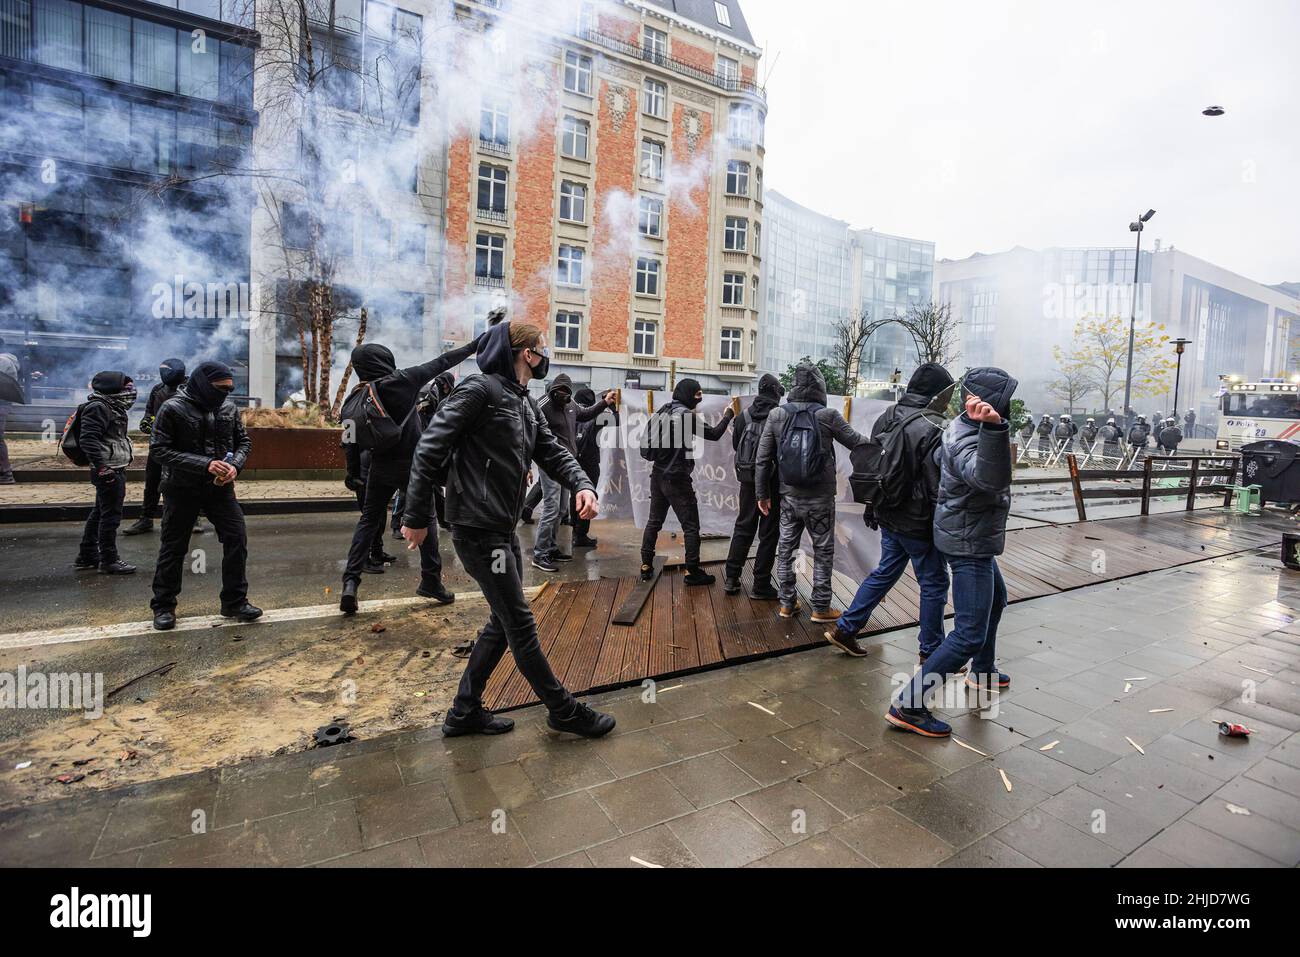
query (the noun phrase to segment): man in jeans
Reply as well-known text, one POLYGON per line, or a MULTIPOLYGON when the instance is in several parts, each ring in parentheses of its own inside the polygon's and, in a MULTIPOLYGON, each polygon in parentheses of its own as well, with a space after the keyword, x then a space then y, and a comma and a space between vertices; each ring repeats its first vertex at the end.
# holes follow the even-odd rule
POLYGON ((946 421, 943 414, 956 384, 945 368, 935 362, 920 365, 909 381, 905 396, 881 414, 872 429, 876 442, 889 427, 899 430, 890 441, 902 441, 902 457, 912 495, 895 508, 883 509, 873 516, 881 535, 881 557, 876 569, 862 582, 853 601, 834 627, 824 633, 827 640, 852 656, 861 657, 868 653, 854 637, 865 627, 872 613, 903 575, 910 560, 920 588, 920 611, 919 660, 922 665, 943 639, 943 621, 949 583, 945 561, 934 545, 932 527, 939 482, 938 449, 946 421))
POLYGON ((799 610, 792 556, 806 529, 813 543, 813 622, 833 622, 840 617, 839 611, 831 608, 837 476, 833 442, 838 442, 850 449, 864 441, 838 411, 828 408, 825 379, 811 362, 801 362, 796 368, 786 404, 771 411, 759 444, 755 473, 758 507, 763 516, 771 513, 773 483, 780 481, 780 533, 777 556, 779 616, 793 618, 799 610), (820 471, 805 482, 796 482, 778 463, 786 423, 805 410, 813 410, 823 462, 820 471))
POLYGON ((454 703, 444 719, 443 735, 498 734, 513 730, 514 722, 487 711, 481 699, 489 679, 508 647, 519 671, 548 710, 549 728, 594 738, 612 731, 616 721, 576 700, 553 673, 538 639, 536 622, 523 590, 521 553, 516 533, 530 461, 576 496, 578 515, 588 519, 596 514, 596 492, 572 454, 556 438, 526 386, 534 378, 545 378, 550 358, 543 330, 532 324, 505 322, 497 318, 480 340, 476 359, 482 374, 466 378, 439 406, 415 449, 401 530, 411 549, 419 546, 428 536, 436 486, 446 486, 445 514, 460 563, 481 587, 491 615, 472 648, 454 703))
POLYGON ((891 725, 928 737, 947 737, 951 726, 935 717, 925 705, 925 694, 937 689, 968 660, 972 663, 965 684, 987 696, 1009 686, 1010 678, 998 671, 995 663, 997 628, 1007 600, 1006 589, 995 557, 1004 551, 1006 522, 1009 511, 1012 470, 1009 421, 1011 400, 1018 382, 1001 369, 986 367, 969 370, 963 382, 964 412, 946 428, 942 441, 940 482, 934 521, 934 542, 951 567, 955 617, 953 630, 929 656, 885 717, 891 725))

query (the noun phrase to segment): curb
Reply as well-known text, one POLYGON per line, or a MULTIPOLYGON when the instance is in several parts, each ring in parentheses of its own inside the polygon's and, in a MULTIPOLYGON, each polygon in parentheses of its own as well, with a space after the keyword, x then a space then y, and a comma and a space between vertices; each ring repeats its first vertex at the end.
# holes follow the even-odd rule
MULTIPOLYGON (((358 512, 355 498, 341 498, 273 500, 268 499, 240 501, 240 506, 245 515, 286 515, 293 514, 358 512)), ((91 503, 68 503, 47 505, 15 505, 0 507, 0 525, 31 523, 86 521, 93 507, 91 503)), ((142 507, 141 503, 129 503, 124 507, 123 520, 139 518, 142 507)))

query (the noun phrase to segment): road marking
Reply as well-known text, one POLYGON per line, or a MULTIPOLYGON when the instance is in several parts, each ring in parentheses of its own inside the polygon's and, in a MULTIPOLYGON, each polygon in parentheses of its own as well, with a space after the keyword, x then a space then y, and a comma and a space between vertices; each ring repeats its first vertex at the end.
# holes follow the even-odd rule
MULTIPOLYGON (((43 646, 67 643, 95 641, 156 633, 150 620, 118 624, 0 634, 0 650, 43 646)), ((178 619, 174 631, 193 631, 207 629, 237 627, 254 628, 265 623, 290 622, 341 616, 337 604, 318 605, 269 610, 258 620, 250 623, 216 616, 198 616, 178 619)), ((419 597, 407 597, 360 601, 358 615, 415 606, 442 607, 430 599, 419 597)), ((483 601, 482 592, 456 592, 456 603, 483 601)), ((524 588, 525 597, 532 601, 541 588, 524 588)))

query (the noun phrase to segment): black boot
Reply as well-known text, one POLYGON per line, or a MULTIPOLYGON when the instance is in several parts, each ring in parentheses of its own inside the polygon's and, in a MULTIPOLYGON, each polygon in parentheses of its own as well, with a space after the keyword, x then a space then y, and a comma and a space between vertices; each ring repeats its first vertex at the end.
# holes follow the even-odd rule
POLYGON ((369 561, 381 564, 391 564, 397 561, 397 557, 379 549, 371 553, 369 561))
POLYGON ((220 614, 225 618, 235 618, 242 622, 252 622, 262 616, 263 610, 245 600, 242 604, 227 608, 223 607, 220 614))
POLYGON ((580 702, 574 701, 572 707, 564 714, 549 712, 547 720, 548 726, 555 731, 571 733, 590 738, 601 737, 614 729, 616 723, 614 717, 594 710, 580 702))
POLYGON ((128 536, 133 536, 153 531, 154 526, 153 518, 142 516, 133 524, 122 530, 122 534, 128 536))
POLYGON ((649 582, 653 580, 654 574, 653 566, 650 564, 642 564, 640 574, 640 578, 642 582, 649 582))
POLYGON ((344 583, 340 599, 339 607, 341 612, 346 615, 354 615, 358 609, 357 590, 358 592, 358 583, 354 581, 349 581, 344 583))
POLYGON ((386 570, 385 565, 372 556, 368 556, 362 568, 363 573, 368 574, 384 574, 386 570))
POLYGON ((711 574, 706 572, 697 565, 687 565, 687 573, 684 577, 684 583, 689 586, 711 585, 716 582, 716 577, 711 574))
POLYGON ((440 604, 449 604, 455 602, 455 595, 445 587, 439 577, 430 579, 422 579, 416 591, 417 596, 436 600, 440 604))
POLYGON ((88 555, 83 553, 78 555, 74 562, 74 568, 78 570, 93 570, 98 569, 100 563, 98 555, 88 555))
POLYGON ((741 590, 741 584, 739 578, 724 577, 724 592, 729 595, 737 595, 741 590))
POLYGON ((750 591, 750 597, 756 600, 774 601, 779 599, 779 594, 769 580, 762 584, 755 584, 750 591))
POLYGON ((162 631, 170 630, 174 628, 176 623, 176 617, 173 611, 159 611, 154 613, 153 625, 154 629, 162 631))
POLYGON ((515 724, 512 719, 498 716, 487 710, 481 708, 467 717, 460 717, 451 712, 447 713, 442 729, 443 737, 451 737, 475 734, 493 735, 506 733, 514 729, 515 724))

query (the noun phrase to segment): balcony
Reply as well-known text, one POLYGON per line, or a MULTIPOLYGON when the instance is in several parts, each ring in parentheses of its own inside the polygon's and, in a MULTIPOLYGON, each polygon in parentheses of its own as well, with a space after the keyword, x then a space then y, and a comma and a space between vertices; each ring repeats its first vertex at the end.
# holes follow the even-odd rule
POLYGON ((632 355, 632 365, 636 368, 649 368, 651 369, 659 367, 659 359, 656 357, 649 357, 632 355))
POLYGON ((505 288, 504 276, 484 275, 476 274, 474 278, 474 284, 479 287, 498 288, 505 288))
POLYGON ((476 217, 478 220, 500 225, 507 225, 508 214, 506 210, 497 210, 488 208, 478 207, 476 210, 476 217))
POLYGON ((479 136, 479 151, 485 153, 504 158, 510 158, 510 144, 508 140, 493 139, 479 136))
POLYGON ((754 97, 766 106, 765 90, 752 81, 710 72, 651 49, 591 30, 581 30, 578 35, 587 42, 612 52, 653 64, 682 76, 713 87, 727 93, 744 93, 754 97))

